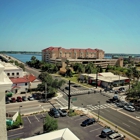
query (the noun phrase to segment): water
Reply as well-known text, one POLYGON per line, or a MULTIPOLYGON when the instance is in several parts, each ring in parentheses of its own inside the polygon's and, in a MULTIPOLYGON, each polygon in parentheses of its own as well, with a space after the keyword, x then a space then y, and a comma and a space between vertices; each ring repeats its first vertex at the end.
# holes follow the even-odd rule
POLYGON ((25 63, 28 61, 30 61, 32 56, 33 56, 37 57, 35 58, 41 61, 42 60, 42 56, 41 55, 37 55, 33 54, 35 55, 25 54, 7 54, 7 55, 15 58, 25 63))

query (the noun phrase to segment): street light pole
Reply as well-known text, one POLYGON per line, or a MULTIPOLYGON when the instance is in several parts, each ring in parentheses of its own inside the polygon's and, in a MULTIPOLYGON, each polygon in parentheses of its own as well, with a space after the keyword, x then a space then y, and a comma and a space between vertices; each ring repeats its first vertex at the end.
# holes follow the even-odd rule
POLYGON ((68 111, 70 108, 70 101, 71 97, 70 92, 70 79, 69 82, 69 87, 68 100, 68 111))
POLYGON ((98 111, 98 122, 99 122, 100 110, 100 101, 98 101, 99 108, 98 111))
POLYGON ((45 81, 45 103, 47 99, 47 83, 45 81))
POLYGON ((19 106, 19 114, 21 114, 20 108, 23 106, 19 106))

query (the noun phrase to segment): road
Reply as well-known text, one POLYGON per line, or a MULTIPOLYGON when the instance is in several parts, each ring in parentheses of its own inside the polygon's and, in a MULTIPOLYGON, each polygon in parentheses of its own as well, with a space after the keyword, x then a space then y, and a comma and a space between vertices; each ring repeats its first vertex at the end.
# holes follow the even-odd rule
POLYGON ((99 107, 98 102, 100 99, 100 115, 106 119, 120 127, 133 134, 137 136, 138 137, 140 137, 140 132, 139 134, 140 128, 140 120, 138 121, 132 114, 136 113, 140 115, 140 112, 128 112, 123 110, 123 109, 116 107, 116 105, 114 104, 110 104, 106 103, 106 100, 109 98, 106 96, 104 96, 99 93, 95 94, 91 94, 79 96, 77 96, 77 101, 73 101, 73 104, 76 106, 83 106, 84 108, 88 108, 89 110, 98 114, 99 107), (129 114, 130 116, 127 115, 129 114))
POLYGON ((6 104, 6 112, 19 111, 20 109, 21 114, 29 114, 37 112, 47 111, 54 106, 57 108, 64 107, 57 102, 55 101, 57 100, 52 100, 46 103, 40 102, 37 100, 35 100, 33 101, 20 102, 14 103, 6 104), (23 107, 20 107, 21 106, 23 107))

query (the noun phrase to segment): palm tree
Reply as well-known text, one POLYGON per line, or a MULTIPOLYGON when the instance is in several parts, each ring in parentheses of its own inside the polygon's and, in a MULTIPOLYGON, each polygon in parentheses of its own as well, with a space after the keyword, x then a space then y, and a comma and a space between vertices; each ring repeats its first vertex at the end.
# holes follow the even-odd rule
POLYGON ((129 92, 130 90, 130 82, 133 75, 133 73, 132 69, 128 69, 126 73, 126 75, 129 79, 129 92))

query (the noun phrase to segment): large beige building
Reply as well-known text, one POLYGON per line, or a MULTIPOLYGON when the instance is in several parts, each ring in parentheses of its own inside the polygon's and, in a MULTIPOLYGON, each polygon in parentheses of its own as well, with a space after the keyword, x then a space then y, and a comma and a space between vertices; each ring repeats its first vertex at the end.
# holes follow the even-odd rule
POLYGON ((91 48, 85 49, 65 49, 61 47, 49 47, 47 48, 42 50, 42 60, 46 62, 53 63, 59 63, 63 65, 62 67, 63 67, 66 60, 67 60, 71 63, 68 64, 77 63, 75 62, 79 63, 86 64, 90 62, 94 63, 95 65, 99 65, 103 67, 104 68, 106 68, 108 64, 112 66, 116 65, 121 66, 123 66, 123 59, 104 59, 104 54, 105 54, 103 50, 97 49, 89 49, 91 48))
POLYGON ((103 59, 104 57, 104 52, 103 50, 95 49, 89 49, 91 48, 85 49, 67 49, 60 47, 50 47, 48 48, 47 48, 43 50, 42 51, 42 57, 43 61, 50 62, 51 59, 60 59, 64 57, 70 59, 103 59))

